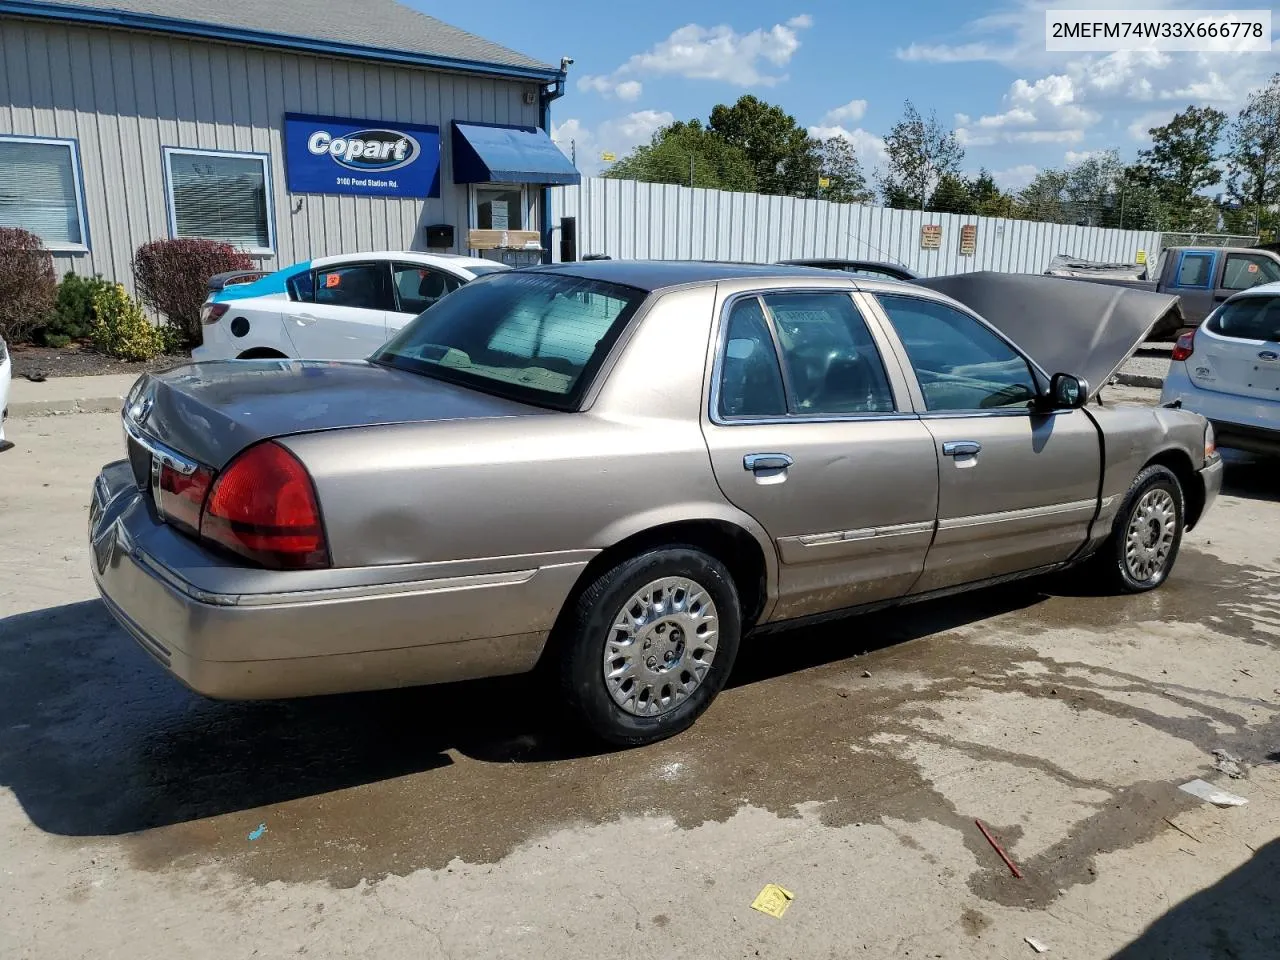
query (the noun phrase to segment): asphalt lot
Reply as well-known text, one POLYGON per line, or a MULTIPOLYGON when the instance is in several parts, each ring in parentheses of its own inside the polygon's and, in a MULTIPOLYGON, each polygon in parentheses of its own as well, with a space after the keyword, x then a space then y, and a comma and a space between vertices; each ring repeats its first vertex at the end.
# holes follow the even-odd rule
POLYGON ((121 456, 116 416, 85 414, 11 421, 7 431, 19 448, 0 457, 0 958, 469 957, 1032 957, 1031 936, 1058 958, 1275 958, 1280 956, 1280 491, 1275 464, 1230 463, 1225 497, 1188 541, 1169 585, 1145 597, 1097 597, 1067 578, 1028 583, 781 635, 745 645, 732 685, 691 732, 665 744, 623 753, 596 753, 546 720, 549 693, 524 679, 289 703, 232 704, 203 701, 172 682, 114 626, 93 593, 84 538, 89 484, 101 463, 121 456), (1175 789, 1200 776, 1250 799, 1246 807, 1217 809, 1175 789), (781 920, 749 909, 765 883, 782 884, 795 898, 781 920), (987 823, 1026 876, 1015 880, 974 825, 987 823), (1214 748, 1241 757, 1245 777, 1233 780, 1214 770, 1214 748))

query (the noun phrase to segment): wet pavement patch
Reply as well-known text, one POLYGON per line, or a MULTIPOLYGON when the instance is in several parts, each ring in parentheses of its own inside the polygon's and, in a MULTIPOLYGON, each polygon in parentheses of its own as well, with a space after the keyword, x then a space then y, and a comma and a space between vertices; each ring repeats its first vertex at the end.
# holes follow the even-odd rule
MULTIPOLYGON (((1033 642, 1050 631, 1080 628, 1108 638, 1120 626, 1168 619, 1201 624, 1216 636, 1275 648, 1278 637, 1258 625, 1280 615, 1271 575, 1186 549, 1172 581, 1156 593, 1132 597, 1093 597, 1068 578, 1029 582, 760 638, 745 645, 731 688, 689 733, 641 751, 601 752, 558 726, 554 692, 535 677, 273 704, 208 702, 182 689, 118 631, 97 601, 0 619, 0 777, 38 828, 68 839, 114 836, 136 865, 152 871, 217 864, 258 881, 327 881, 336 887, 461 861, 490 864, 554 829, 647 815, 670 818, 679 830, 727 820, 747 805, 798 818, 797 804, 817 802, 821 823, 834 827, 883 821, 940 823, 959 832, 977 864, 969 889, 996 904, 1043 905, 1074 884, 1090 882, 1095 856, 1142 841, 1189 802, 1165 783, 1141 782, 1120 786, 1077 776, 1038 756, 962 741, 926 729, 945 705, 978 696, 1053 698, 1075 709, 1146 726, 1209 751, 1222 746, 1255 763, 1280 739, 1278 715, 1261 726, 1246 719, 1256 701, 1044 656, 1033 642), (1107 796, 1067 837, 1021 862, 1030 880, 1013 880, 972 823, 927 777, 902 744, 935 742, 981 763, 1006 763, 1107 796), (983 643, 984 626, 1007 640, 983 643), (252 842, 245 839, 263 822, 269 829, 252 842)), ((1015 854, 1021 827, 995 822, 990 825, 1015 854)), ((976 937, 984 927, 980 919, 965 917, 964 929, 976 937)), ((899 830, 905 850, 915 841, 899 830)))

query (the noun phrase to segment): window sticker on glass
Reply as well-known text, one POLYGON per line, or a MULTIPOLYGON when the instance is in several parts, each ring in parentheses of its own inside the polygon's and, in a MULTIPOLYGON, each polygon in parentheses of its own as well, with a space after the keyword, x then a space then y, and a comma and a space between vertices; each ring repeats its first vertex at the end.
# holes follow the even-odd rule
POLYGON ((325 288, 331 288, 338 287, 341 282, 341 275, 337 273, 327 274, 325 278, 325 288))

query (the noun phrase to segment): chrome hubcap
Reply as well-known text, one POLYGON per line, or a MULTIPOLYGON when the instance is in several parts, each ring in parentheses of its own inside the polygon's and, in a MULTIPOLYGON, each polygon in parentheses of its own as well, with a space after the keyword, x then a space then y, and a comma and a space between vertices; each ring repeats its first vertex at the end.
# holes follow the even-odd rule
POLYGON ((1176 527, 1176 509, 1171 493, 1161 488, 1155 488, 1143 495, 1131 514, 1126 534, 1125 561, 1129 573, 1138 581, 1151 580, 1163 571, 1168 561, 1175 537, 1176 527))
POLYGON ((611 697, 624 711, 637 716, 658 716, 671 711, 695 692, 709 672, 718 645, 718 612, 707 590, 688 578, 670 577, 651 582, 636 592, 620 609, 604 645, 603 676, 611 697))

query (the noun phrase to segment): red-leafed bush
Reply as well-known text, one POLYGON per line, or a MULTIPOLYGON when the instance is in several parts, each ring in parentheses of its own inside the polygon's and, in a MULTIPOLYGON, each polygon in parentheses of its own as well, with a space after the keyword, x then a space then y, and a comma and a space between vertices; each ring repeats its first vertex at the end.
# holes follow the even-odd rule
POLYGON ((142 302, 165 317, 172 326, 178 330, 188 345, 199 345, 201 338, 200 309, 208 293, 207 285, 210 278, 222 272, 253 269, 253 261, 227 244, 214 241, 195 239, 169 239, 149 242, 138 248, 133 258, 132 267, 136 291, 142 302))
POLYGON ((10 342, 26 341, 34 330, 45 325, 54 310, 57 286, 52 257, 38 237, 24 229, 0 228, 0 336, 10 342))

